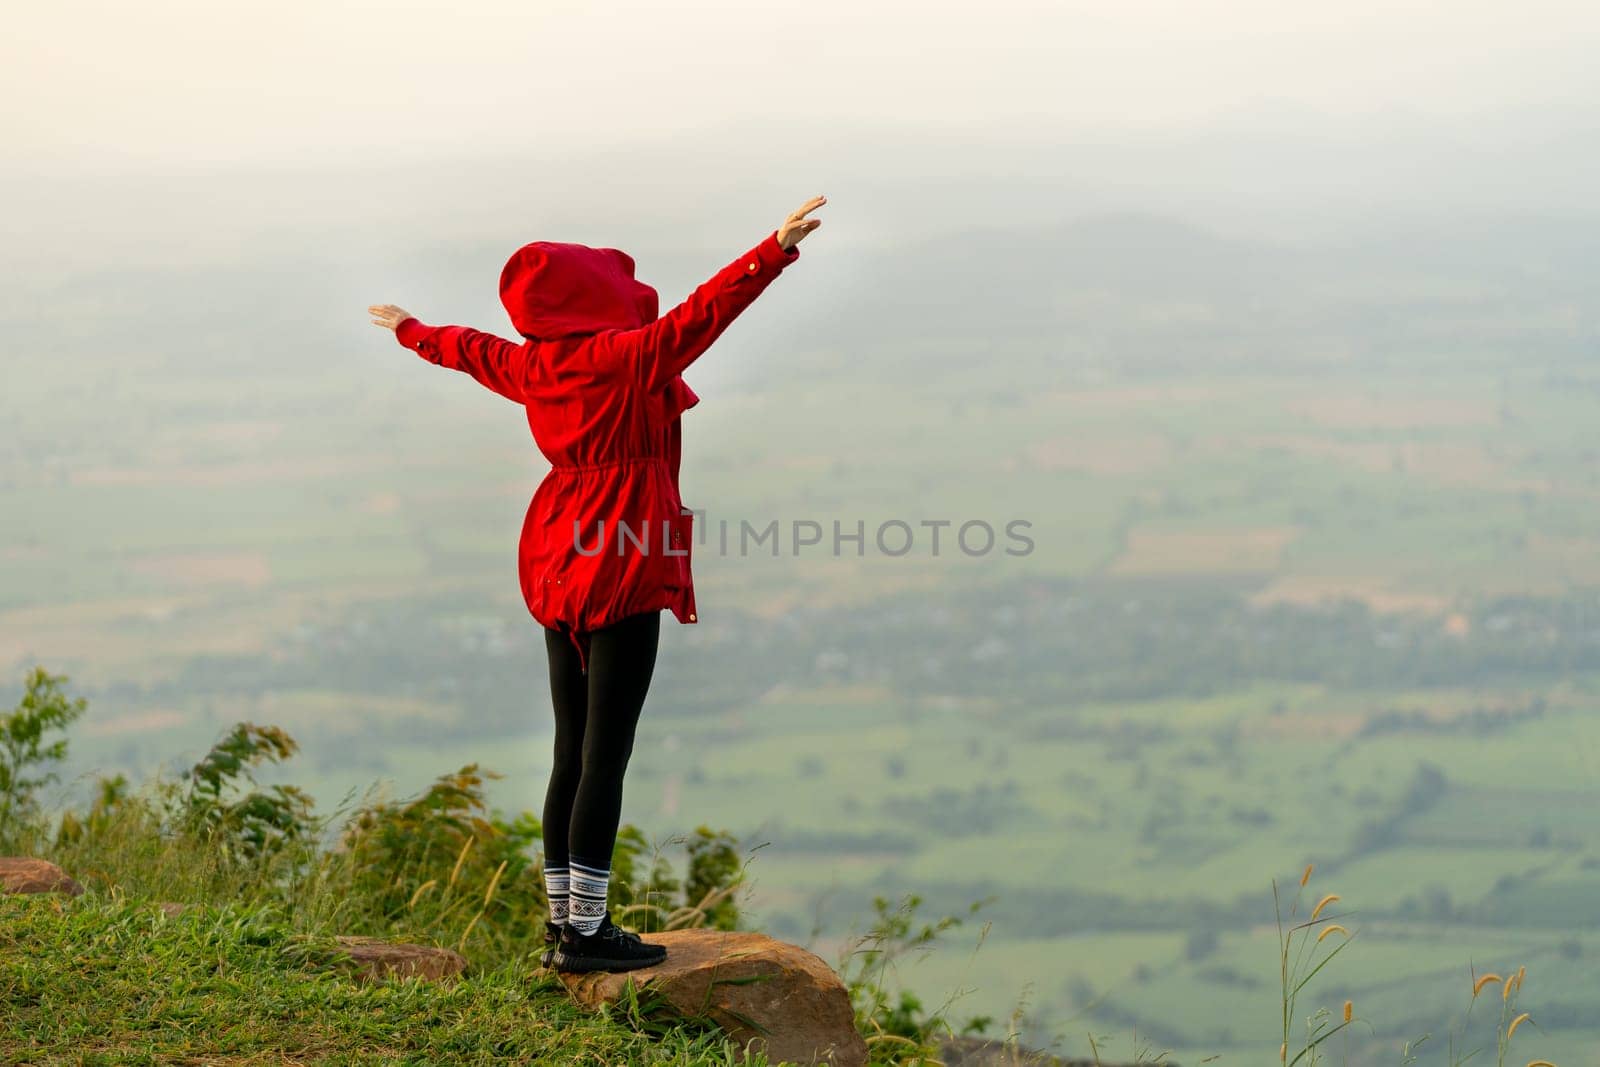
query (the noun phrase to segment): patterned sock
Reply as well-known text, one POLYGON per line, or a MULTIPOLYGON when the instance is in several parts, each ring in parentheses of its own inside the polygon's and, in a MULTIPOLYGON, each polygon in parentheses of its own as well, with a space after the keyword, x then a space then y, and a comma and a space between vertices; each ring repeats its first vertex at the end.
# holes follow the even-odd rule
POLYGON ((568 922, 569 904, 569 869, 566 865, 560 867, 543 867, 543 873, 550 913, 550 921, 560 925, 568 922))
POLYGON ((575 858, 569 858, 570 868, 570 889, 568 923, 577 934, 591 935, 598 929, 606 913, 609 877, 609 868, 601 868, 581 863, 575 858))

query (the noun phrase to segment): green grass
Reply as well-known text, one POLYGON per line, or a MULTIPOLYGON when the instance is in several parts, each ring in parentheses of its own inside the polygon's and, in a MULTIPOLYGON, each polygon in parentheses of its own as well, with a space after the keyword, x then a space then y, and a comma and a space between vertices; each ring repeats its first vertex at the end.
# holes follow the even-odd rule
MULTIPOLYGON (((603 1015, 578 1008, 559 978, 527 959, 470 971, 463 979, 436 983, 413 978, 366 983, 337 968, 338 945, 328 935, 297 932, 266 910, 223 905, 167 918, 148 900, 93 895, 72 899, 49 896, 0 896, 0 1055, 8 1062, 47 1064, 281 1063, 290 1060, 335 1064, 542 1062, 603 1065, 626 1063, 723 1064, 737 1062, 738 1047, 713 1027, 652 1021, 648 995, 603 1015)), ((768 1063, 759 1052, 751 1064, 768 1063)))

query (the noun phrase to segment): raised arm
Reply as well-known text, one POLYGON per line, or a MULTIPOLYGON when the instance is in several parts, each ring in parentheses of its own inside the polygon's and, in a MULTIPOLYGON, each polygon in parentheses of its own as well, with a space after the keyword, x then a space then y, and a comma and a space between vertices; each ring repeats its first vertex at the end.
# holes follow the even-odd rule
POLYGON ((621 356, 637 366, 648 390, 655 390, 691 365, 799 254, 797 243, 820 224, 820 220, 807 220, 803 216, 826 201, 818 195, 788 217, 784 225, 701 284, 684 301, 653 322, 635 330, 619 332, 614 338, 621 356))
POLYGON ((482 385, 519 404, 524 403, 525 347, 470 327, 456 325, 428 326, 402 309, 391 305, 375 305, 368 308, 375 315, 373 322, 393 329, 397 342, 432 363, 467 373, 482 385))

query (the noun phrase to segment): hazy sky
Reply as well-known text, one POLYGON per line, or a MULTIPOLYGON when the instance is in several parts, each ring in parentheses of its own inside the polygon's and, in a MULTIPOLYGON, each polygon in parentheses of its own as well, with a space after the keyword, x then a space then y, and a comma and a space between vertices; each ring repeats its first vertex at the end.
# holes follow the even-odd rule
POLYGON ((487 261, 535 235, 686 257, 678 284, 815 193, 828 193, 826 246, 843 260, 851 243, 882 246, 983 226, 1039 226, 1110 211, 1152 212, 1239 236, 1322 240, 1424 220, 1490 214, 1600 220, 1600 4, 1538 0, 1508 3, 1349 0, 1342 4, 1253 0, 925 3, 822 0, 801 7, 744 0, 602 3, 471 0, 450 4, 216 0, 64 0, 11 11, 0 46, 0 134, 8 150, 0 175, 0 314, 60 277, 115 264, 259 259, 266 246, 346 256, 358 266, 480 240, 487 261))
MULTIPOLYGON (((1224 121, 1241 116, 1345 126, 1396 117, 1438 121, 1455 128, 1517 115, 1585 111, 1595 97, 1600 4, 1538 0, 1511 3, 1348 0, 1338 4, 1266 0, 930 3, 832 0, 783 5, 749 0, 600 3, 499 0, 365 3, 346 0, 153 0, 147 3, 61 1, 20 5, 9 12, 0 52, 1 130, 11 162, 35 173, 84 167, 168 170, 206 164, 384 163, 453 150, 588 150, 745 119, 782 124, 803 118, 791 150, 803 153, 829 120, 888 119, 911 126, 952 122, 1043 134, 1052 122, 1125 128, 1224 121)), ((728 166, 763 167, 729 146, 728 166)))

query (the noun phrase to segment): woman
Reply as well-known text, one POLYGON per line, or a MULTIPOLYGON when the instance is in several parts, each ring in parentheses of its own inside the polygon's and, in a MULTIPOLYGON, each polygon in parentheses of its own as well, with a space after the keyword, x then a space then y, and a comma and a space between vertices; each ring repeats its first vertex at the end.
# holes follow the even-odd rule
POLYGON ((499 281, 501 299, 524 342, 516 343, 463 326, 428 326, 395 305, 371 305, 372 322, 393 330, 399 343, 436 364, 465 372, 492 390, 524 406, 533 439, 553 467, 535 492, 523 522, 518 559, 519 581, 528 610, 544 628, 555 717, 554 764, 543 805, 544 875, 550 906, 543 963, 563 971, 628 970, 661 962, 666 951, 613 924, 607 903, 611 859, 620 818, 623 777, 656 658, 661 609, 670 609, 681 624, 698 621, 690 569, 691 519, 679 496, 680 414, 699 400, 680 375, 799 254, 797 243, 822 223, 804 216, 826 203, 821 195, 807 201, 755 247, 719 271, 676 307, 659 317, 657 291, 634 278, 634 259, 618 249, 545 241, 526 244, 509 259, 499 281))

